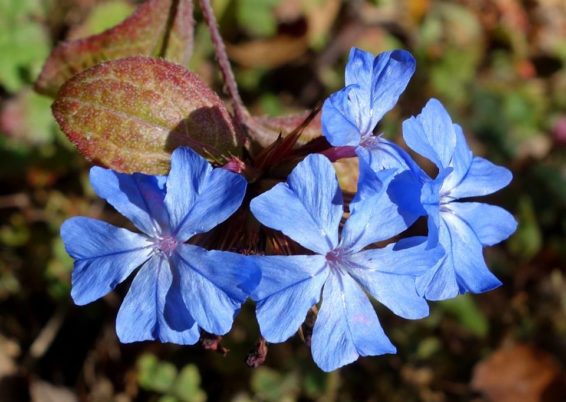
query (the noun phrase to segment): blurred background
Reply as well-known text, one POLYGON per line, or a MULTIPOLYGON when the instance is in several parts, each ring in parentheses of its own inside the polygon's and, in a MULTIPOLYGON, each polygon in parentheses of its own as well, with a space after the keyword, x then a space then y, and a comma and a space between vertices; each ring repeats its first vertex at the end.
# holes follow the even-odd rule
MULTIPOLYGON (((420 110, 430 96, 438 97, 446 105, 455 121, 461 123, 474 152, 512 169, 515 178, 510 186, 484 201, 504 206, 516 216, 520 228, 506 243, 484 250, 488 264, 505 285, 484 295, 466 295, 450 301, 431 304, 431 317, 417 321, 405 321, 376 305, 382 324, 398 349, 398 355, 366 358, 328 375, 318 370, 298 335, 282 345, 270 345, 265 365, 251 370, 244 363, 258 339, 252 304, 245 306, 230 335, 221 342, 230 352, 206 350, 203 346, 183 347, 153 343, 120 345, 114 331, 115 315, 128 284, 101 300, 78 309, 69 298, 71 260, 66 254, 57 230, 69 216, 86 215, 123 225, 126 221, 93 195, 87 176, 89 166, 57 128, 50 111, 51 100, 35 94, 31 87, 47 55, 58 41, 92 35, 118 23, 131 13, 136 3, 128 0, 0 0, 0 401, 68 402, 75 401, 158 401, 163 402, 256 401, 521 402, 566 402, 566 0, 213 0, 244 101, 255 114, 280 115, 317 107, 329 93, 342 87, 344 66, 350 47, 356 46, 375 53, 398 47, 409 49, 418 60, 417 72, 396 108, 386 116, 379 129, 399 142, 400 122, 420 110)), ((208 33, 197 10, 195 50, 190 66, 218 91, 222 90, 208 33)))

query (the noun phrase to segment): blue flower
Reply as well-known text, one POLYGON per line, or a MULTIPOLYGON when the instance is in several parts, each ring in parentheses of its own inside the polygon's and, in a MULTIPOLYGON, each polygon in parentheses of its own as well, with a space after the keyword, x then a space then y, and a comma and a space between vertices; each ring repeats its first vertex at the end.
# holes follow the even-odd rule
POLYGON ((169 177, 138 174, 128 175, 97 167, 91 169, 90 179, 96 193, 132 222, 143 234, 134 233, 91 218, 77 217, 67 220, 60 230, 67 251, 75 260, 72 276, 72 297, 76 304, 83 305, 98 299, 108 293, 140 267, 118 312, 116 327, 119 339, 125 343, 152 339, 181 344, 193 344, 199 340, 199 327, 211 333, 222 335, 230 330, 235 313, 259 280, 259 272, 240 254, 210 250, 184 243, 194 235, 208 231, 228 218, 241 204, 247 184, 241 176, 222 169, 212 169, 208 162, 188 148, 179 148, 173 152, 169 177))
MULTIPOLYGON (((467 292, 479 293, 491 290, 502 284, 489 270, 482 255, 482 248, 501 242, 516 230, 516 222, 511 214, 499 207, 477 202, 456 202, 462 199, 490 194, 506 186, 512 179, 512 173, 504 167, 495 165, 483 158, 474 156, 468 146, 461 128, 453 122, 439 100, 431 99, 418 116, 406 120, 403 125, 404 140, 411 149, 433 162, 440 170, 433 180, 413 162, 409 161, 410 170, 405 170, 406 183, 412 183, 404 188, 418 190, 423 215, 428 215, 429 237, 438 240, 446 252, 445 257, 432 269, 417 279, 418 292, 431 300, 442 300, 467 292)), ((399 158, 403 160, 411 159, 406 152, 398 148, 399 158)))
MULTIPOLYGON (((409 52, 402 50, 395 50, 382 53, 375 57, 372 54, 359 49, 353 48, 350 53, 345 75, 345 88, 331 95, 324 103, 322 110, 322 128, 323 134, 332 146, 354 146, 359 156, 361 153, 370 159, 372 150, 387 150, 391 147, 390 143, 379 136, 374 136, 373 131, 386 112, 391 110, 406 87, 415 70, 416 64, 415 60, 409 52)), ((390 152, 392 157, 397 157, 396 152, 390 152)), ((380 164, 388 163, 381 157, 380 164)))
POLYGON ((313 332, 311 346, 313 358, 320 368, 328 372, 349 363, 361 356, 395 353, 395 349, 381 327, 376 314, 365 292, 367 292, 399 316, 414 319, 428 315, 428 307, 425 300, 416 293, 415 277, 430 269, 444 253, 438 248, 427 250, 428 244, 421 238, 409 238, 383 248, 363 249, 370 244, 388 239, 404 230, 407 224, 387 194, 387 186, 394 172, 385 171, 372 175, 363 175, 367 180, 359 183, 360 190, 350 205, 350 214, 339 237, 339 227, 343 212, 342 196, 331 162, 321 155, 310 155, 293 170, 286 183, 281 183, 252 200, 251 209, 256 218, 264 225, 280 231, 315 254, 309 255, 251 257, 262 272, 261 282, 251 296, 257 302, 256 311, 262 335, 270 342, 283 342, 295 333, 303 321, 309 309, 320 301, 322 290, 322 302, 313 332))

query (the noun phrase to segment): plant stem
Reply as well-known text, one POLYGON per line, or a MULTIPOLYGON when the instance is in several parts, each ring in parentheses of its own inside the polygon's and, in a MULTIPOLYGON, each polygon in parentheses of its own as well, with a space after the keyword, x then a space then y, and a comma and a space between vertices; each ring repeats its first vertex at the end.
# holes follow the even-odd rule
POLYGON ((245 130, 245 126, 246 119, 249 114, 241 99, 230 63, 226 51, 224 43, 219 31, 217 22, 211 5, 210 0, 200 0, 200 4, 204 19, 209 29, 215 50, 215 54, 218 62, 223 79, 226 91, 232 100, 235 117, 241 128, 245 130))

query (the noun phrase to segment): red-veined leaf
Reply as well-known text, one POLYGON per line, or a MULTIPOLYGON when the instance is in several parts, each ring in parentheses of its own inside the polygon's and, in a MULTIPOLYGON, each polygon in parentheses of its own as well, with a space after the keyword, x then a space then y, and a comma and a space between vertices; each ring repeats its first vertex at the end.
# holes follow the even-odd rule
POLYGON ((167 173, 171 151, 179 146, 185 145, 221 164, 232 156, 241 154, 241 137, 221 100, 199 77, 180 66, 158 59, 137 56, 107 62, 91 68, 75 76, 62 87, 53 106, 53 113, 61 128, 87 159, 122 172, 141 172, 156 174, 167 173))
POLYGON ((186 65, 192 52, 194 21, 192 0, 147 0, 128 18, 118 25, 100 34, 78 40, 60 43, 50 54, 36 83, 36 91, 46 95, 55 96, 59 88, 74 75, 86 69, 102 62, 137 55, 163 57, 173 62, 186 65))

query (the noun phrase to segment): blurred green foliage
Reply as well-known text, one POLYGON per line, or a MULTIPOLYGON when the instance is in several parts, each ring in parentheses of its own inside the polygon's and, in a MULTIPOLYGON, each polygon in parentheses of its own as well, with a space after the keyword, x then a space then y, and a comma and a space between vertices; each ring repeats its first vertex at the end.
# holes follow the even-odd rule
POLYGON ((148 354, 144 354, 137 360, 138 374, 138 383, 144 389, 158 393, 163 395, 159 398, 159 402, 202 402, 206 401, 206 394, 200 388, 200 375, 197 367, 191 364, 187 365, 178 371, 174 365, 168 362, 159 361, 154 355, 148 354))
POLYGON ((7 91, 16 92, 25 85, 33 82, 50 50, 48 34, 40 21, 43 16, 43 5, 40 0, 22 0, 18 1, 8 0, 0 0, 0 55, 0 83, 7 91))
MULTIPOLYGON (((401 120, 419 111, 429 97, 439 97, 462 127, 475 152, 513 169, 514 180, 510 187, 486 200, 511 210, 519 221, 518 231, 507 243, 486 250, 487 263, 502 280, 504 287, 480 296, 467 295, 447 302, 431 303, 431 317, 416 322, 401 320, 379 306, 380 320, 398 348, 398 355, 364 359, 335 373, 323 374, 312 363, 308 349, 297 336, 283 345, 270 345, 266 365, 252 371, 243 364, 247 350, 255 344, 258 334, 251 306, 246 306, 225 342, 230 350, 226 358, 202 348, 152 344, 119 345, 113 329, 115 315, 125 288, 81 310, 72 306, 69 296, 71 263, 57 232, 63 219, 76 215, 93 216, 124 226, 125 220, 93 195, 87 180, 88 165, 60 133, 50 113, 50 100, 35 94, 30 88, 53 44, 65 39, 82 37, 96 33, 124 19, 138 2, 123 0, 0 0, 0 315, 0 337, 16 345, 12 354, 0 350, 0 385, 18 371, 3 371, 7 360, 22 373, 74 391, 77 398, 107 401, 324 401, 470 401, 477 396, 471 385, 477 363, 508 342, 526 342, 541 348, 557 360, 566 362, 566 127, 559 122, 566 117, 566 6, 559 0, 528 2, 489 0, 315 0, 215 0, 214 4, 245 102, 255 114, 278 115, 310 109, 343 84, 343 68, 351 45, 376 52, 398 46, 411 50, 418 60, 417 72, 397 108, 387 115, 379 130, 399 141, 401 120), (46 328, 52 329, 60 310, 64 315, 43 355, 33 357, 28 350, 46 328)), ((221 93, 222 84, 215 66, 210 39, 197 11, 195 51, 189 66, 221 93)))
POLYGON ((279 4, 281 0, 238 0, 236 14, 238 23, 251 37, 266 37, 275 34, 277 30, 277 20, 272 10, 279 4))

